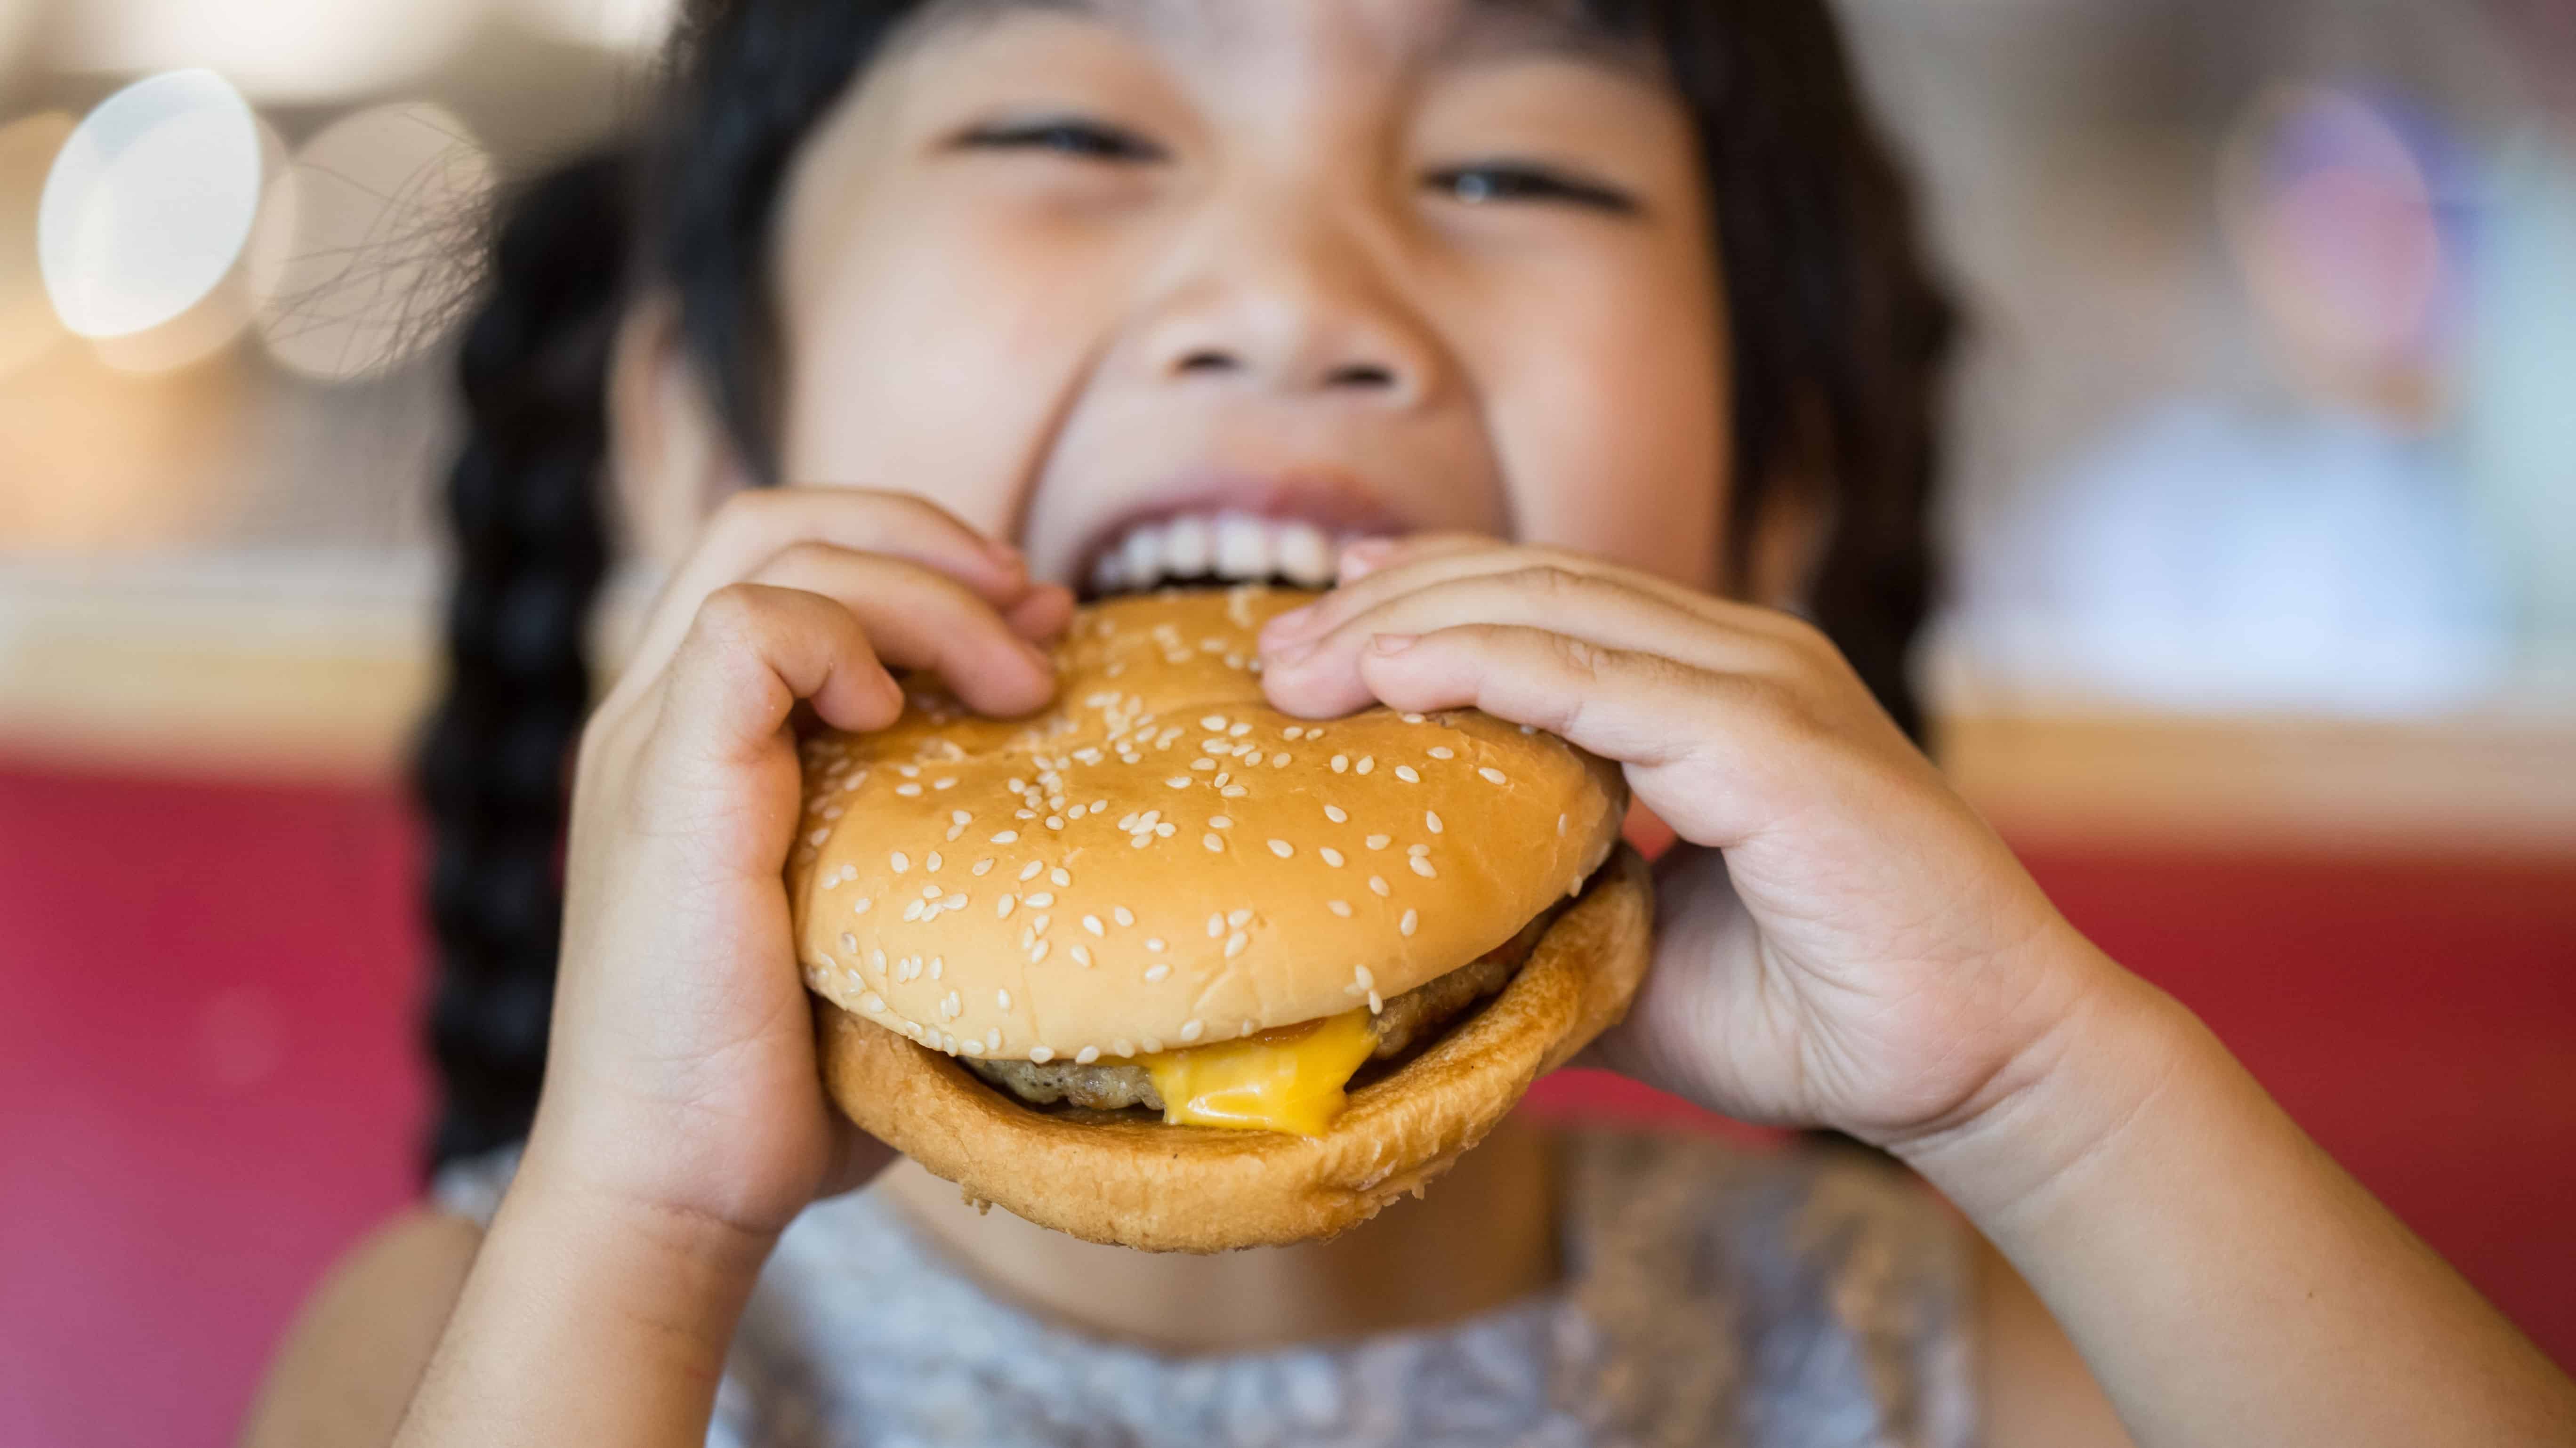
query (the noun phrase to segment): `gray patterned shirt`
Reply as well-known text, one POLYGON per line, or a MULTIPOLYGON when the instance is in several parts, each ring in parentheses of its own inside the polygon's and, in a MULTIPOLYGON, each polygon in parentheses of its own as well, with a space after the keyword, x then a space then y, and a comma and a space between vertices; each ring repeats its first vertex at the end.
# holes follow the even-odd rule
MULTIPOLYGON (((752 1448, 1080 1445, 1084 1448, 1287 1448, 1291 1445, 1403 1445, 1407 1448, 1601 1448, 1601 1444, 1718 1448, 1962 1448, 1974 1440, 1965 1233, 1916 1181, 1865 1154, 1822 1148, 1757 1153, 1698 1138, 1583 1132, 1568 1139, 1567 1279, 1556 1289, 1458 1325, 1329 1345, 1220 1356, 1168 1356, 1050 1324, 990 1296, 953 1269, 874 1192, 817 1203, 787 1231, 762 1276, 733 1345, 708 1442, 752 1448)), ((516 1160, 504 1153, 443 1171, 434 1194, 449 1211, 488 1222, 516 1160)))

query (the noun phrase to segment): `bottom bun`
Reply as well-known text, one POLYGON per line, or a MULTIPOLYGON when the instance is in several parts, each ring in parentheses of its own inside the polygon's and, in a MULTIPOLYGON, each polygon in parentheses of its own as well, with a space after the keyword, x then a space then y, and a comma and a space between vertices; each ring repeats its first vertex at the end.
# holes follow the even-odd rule
POLYGON ((1400 1069, 1351 1093, 1344 1112, 1323 1137, 1167 1125, 1135 1120, 1082 1121, 1040 1113, 997 1092, 945 1055, 818 1000, 821 1057, 828 1090, 855 1123, 980 1203, 998 1204, 1023 1219, 1093 1242, 1153 1251, 1212 1252, 1325 1238, 1366 1221, 1400 1196, 1421 1191, 1499 1123, 1538 1077, 1559 1067, 1624 1015, 1650 960, 1654 889, 1645 861, 1623 844, 1543 937, 1511 984, 1400 1069))

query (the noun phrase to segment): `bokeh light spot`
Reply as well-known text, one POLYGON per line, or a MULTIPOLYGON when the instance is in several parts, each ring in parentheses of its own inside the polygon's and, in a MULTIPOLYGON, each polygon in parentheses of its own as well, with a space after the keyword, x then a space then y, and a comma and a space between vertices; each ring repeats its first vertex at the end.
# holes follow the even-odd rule
POLYGON ((112 95, 79 124, 55 160, 39 203, 38 250, 45 287, 63 324, 79 335, 110 339, 143 332, 179 318, 215 291, 231 272, 249 237, 263 190, 260 127, 246 102, 215 72, 194 69, 153 77, 112 95))

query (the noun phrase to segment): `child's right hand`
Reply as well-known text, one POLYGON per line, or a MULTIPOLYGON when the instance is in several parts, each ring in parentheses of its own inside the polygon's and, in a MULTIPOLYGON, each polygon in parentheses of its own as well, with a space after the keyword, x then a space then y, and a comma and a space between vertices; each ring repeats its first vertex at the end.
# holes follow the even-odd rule
POLYGON ((580 737, 566 867, 566 915, 544 1090, 520 1176, 521 1184, 773 1236, 815 1197, 861 1185, 887 1157, 829 1104, 819 1080, 808 997, 794 955, 783 871, 801 809, 800 762, 790 716, 801 699, 830 727, 861 732, 891 724, 904 700, 886 665, 933 669, 978 711, 1009 717, 1042 708, 1055 689, 1051 664, 1032 643, 1064 628, 1073 602, 1062 587, 1031 584, 1021 557, 920 498, 837 486, 745 491, 718 509, 654 606, 628 665, 580 737))

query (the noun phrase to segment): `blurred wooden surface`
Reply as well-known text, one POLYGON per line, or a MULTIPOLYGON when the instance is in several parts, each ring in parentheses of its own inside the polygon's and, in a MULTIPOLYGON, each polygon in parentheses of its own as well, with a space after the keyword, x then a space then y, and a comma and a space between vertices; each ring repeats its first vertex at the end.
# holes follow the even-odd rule
MULTIPOLYGON (((394 778, 438 675, 434 576, 425 562, 295 558, 113 571, 0 567, 0 751, 87 772, 128 769, 276 782, 369 783, 394 778)), ((2174 717, 2068 704, 1982 699, 1943 718, 1938 739, 1945 768, 1971 800, 2015 840, 2236 849, 2318 845, 2372 851, 2576 854, 2576 709, 2502 705, 2438 719, 2391 721, 2174 717)), ((641 594, 629 585, 601 627, 611 657, 641 594)))

